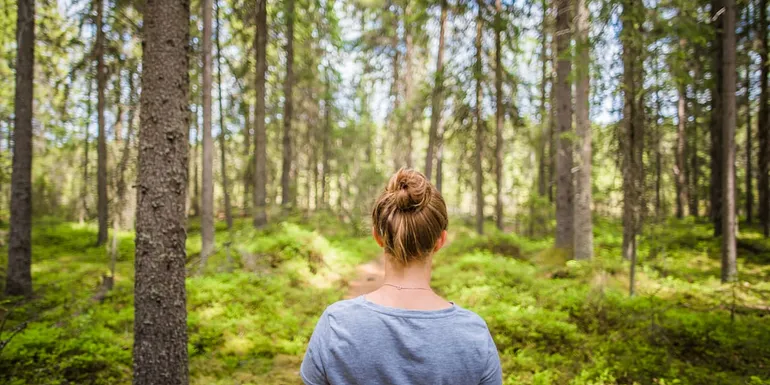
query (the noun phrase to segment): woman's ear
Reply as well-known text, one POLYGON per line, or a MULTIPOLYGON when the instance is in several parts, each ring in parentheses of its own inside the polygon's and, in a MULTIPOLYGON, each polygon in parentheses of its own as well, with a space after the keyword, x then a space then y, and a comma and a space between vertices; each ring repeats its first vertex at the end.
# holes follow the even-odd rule
POLYGON ((441 234, 437 241, 433 251, 434 251, 434 253, 439 251, 445 245, 447 238, 448 235, 446 230, 443 230, 441 234))
POLYGON ((383 241, 381 237, 378 233, 375 227, 373 225, 372 230, 372 235, 375 240, 380 247, 383 247, 383 241))

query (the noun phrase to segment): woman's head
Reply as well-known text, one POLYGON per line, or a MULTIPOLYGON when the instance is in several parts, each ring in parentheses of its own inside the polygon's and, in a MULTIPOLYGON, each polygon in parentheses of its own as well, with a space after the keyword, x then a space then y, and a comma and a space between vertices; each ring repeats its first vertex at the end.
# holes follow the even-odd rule
POLYGON ((441 195, 422 173, 409 169, 401 169, 392 176, 384 192, 380 195, 375 204, 372 212, 373 230, 375 237, 395 263, 402 265, 424 260, 441 246, 448 223, 448 218, 445 203, 441 195))

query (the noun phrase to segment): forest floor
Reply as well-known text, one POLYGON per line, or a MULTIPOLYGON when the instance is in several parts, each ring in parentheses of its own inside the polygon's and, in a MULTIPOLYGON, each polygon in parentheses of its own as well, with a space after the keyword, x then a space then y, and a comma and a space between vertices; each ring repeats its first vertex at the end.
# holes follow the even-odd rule
MULTIPOLYGON (((567 261, 549 248, 553 240, 548 237, 529 238, 488 228, 485 236, 479 236, 459 218, 452 226, 452 243, 436 255, 433 286, 440 295, 480 314, 487 321, 500 352, 506 384, 568 384, 572 385, 625 384, 770 384, 770 243, 754 228, 742 226, 738 243, 740 280, 732 285, 719 283, 719 239, 712 236, 709 224, 688 219, 647 226, 640 241, 637 295, 631 299, 627 294, 628 265, 620 256, 621 231, 619 223, 598 218, 595 230, 596 257, 590 262, 567 261)), ((245 218, 229 233, 218 223, 216 253, 199 273, 200 234, 194 221, 189 225, 187 297, 191 384, 300 384, 298 368, 317 319, 329 303, 367 293, 382 284, 381 251, 365 229, 355 230, 331 216, 318 215, 308 218, 292 218, 257 232, 245 218)), ((0 320, 8 319, 0 332, 0 384, 129 384, 131 380, 131 353, 133 338, 133 232, 119 233, 118 261, 114 288, 104 296, 95 298, 108 268, 108 253, 104 247, 95 247, 96 226, 37 218, 33 231, 33 273, 36 296, 31 302, 0 298, 0 320)), ((0 243, 0 266, 5 266, 6 247, 0 243)))

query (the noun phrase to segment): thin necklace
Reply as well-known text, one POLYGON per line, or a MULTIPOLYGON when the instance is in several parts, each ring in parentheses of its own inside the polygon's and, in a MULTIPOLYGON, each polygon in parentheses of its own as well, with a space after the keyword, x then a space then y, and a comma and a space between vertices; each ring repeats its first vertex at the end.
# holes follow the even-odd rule
POLYGON ((395 288, 400 291, 401 290, 431 290, 431 288, 408 287, 405 287, 393 284, 387 283, 383 283, 383 286, 390 286, 395 288))

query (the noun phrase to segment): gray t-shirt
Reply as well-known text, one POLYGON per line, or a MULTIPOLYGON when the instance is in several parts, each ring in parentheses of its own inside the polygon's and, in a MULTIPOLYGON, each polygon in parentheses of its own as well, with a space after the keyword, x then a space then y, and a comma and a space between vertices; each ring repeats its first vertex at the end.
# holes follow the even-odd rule
POLYGON ((486 324, 477 314, 453 304, 450 308, 432 311, 409 310, 387 307, 370 302, 362 296, 355 299, 340 301, 328 307, 317 323, 300 370, 304 384, 311 385, 437 384, 450 385, 502 384, 502 374, 497 350, 486 324))

